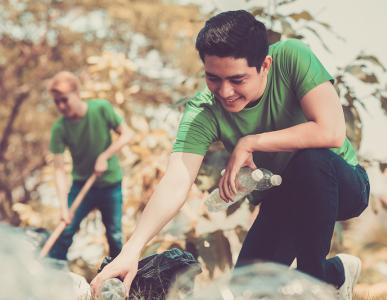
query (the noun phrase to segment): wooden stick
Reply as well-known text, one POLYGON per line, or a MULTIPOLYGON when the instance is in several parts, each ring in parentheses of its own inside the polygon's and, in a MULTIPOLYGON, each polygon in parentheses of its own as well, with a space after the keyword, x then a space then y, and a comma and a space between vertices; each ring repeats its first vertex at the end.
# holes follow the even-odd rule
MULTIPOLYGON (((70 215, 73 216, 89 190, 94 183, 97 177, 94 173, 88 179, 83 186, 76 197, 69 210, 70 215)), ((41 258, 46 256, 59 237, 61 233, 62 233, 66 226, 66 222, 62 220, 55 229, 46 242, 40 252, 39 257, 41 258)))

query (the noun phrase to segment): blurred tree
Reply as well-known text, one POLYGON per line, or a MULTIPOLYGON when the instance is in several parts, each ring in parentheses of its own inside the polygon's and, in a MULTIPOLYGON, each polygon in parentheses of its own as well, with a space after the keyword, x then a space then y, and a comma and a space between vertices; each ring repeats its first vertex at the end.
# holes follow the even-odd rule
MULTIPOLYGON (((84 74, 88 62, 93 63, 92 57, 102 56, 105 50, 111 49, 114 53, 122 51, 124 55, 129 52, 133 34, 137 31, 142 32, 145 36, 153 39, 144 51, 157 48, 164 52, 172 51, 173 39, 179 40, 177 30, 183 30, 181 25, 191 13, 197 11, 192 7, 183 8, 178 6, 165 5, 160 1, 84 1, 80 0, 66 1, 47 0, 36 2, 7 0, 0 3, 0 99, 1 103, 0 120, 0 218, 18 224, 17 216, 12 210, 12 204, 16 202, 26 202, 37 197, 36 190, 41 180, 31 183, 31 178, 40 176, 42 168, 47 164, 47 144, 49 137, 49 128, 56 116, 54 108, 45 90, 46 80, 59 70, 67 69, 84 76, 83 81, 98 81, 97 84, 88 86, 94 93, 86 93, 87 96, 103 96, 112 99, 126 97, 123 93, 132 86, 128 79, 133 79, 129 71, 119 72, 105 69, 101 74, 84 74), (113 82, 114 74, 125 77, 118 86, 113 82), (169 10, 170 14, 162 14, 164 10, 169 10), (175 23, 172 31, 169 23, 175 23)), ((142 97, 156 100, 163 98, 170 102, 170 96, 161 93, 156 97, 150 97, 149 92, 142 97)), ((143 83, 150 80, 138 74, 137 79, 143 83)), ((120 68, 110 61, 110 67, 120 68)))
MULTIPOLYGON (((49 128, 57 115, 53 104, 45 90, 46 81, 56 72, 65 69, 80 75, 84 88, 82 95, 86 97, 105 97, 121 109, 136 134, 125 159, 126 173, 130 179, 127 202, 135 203, 141 209, 154 189, 155 183, 162 175, 173 138, 160 128, 167 118, 153 121, 152 108, 161 115, 163 111, 160 104, 172 104, 173 109, 181 109, 186 100, 182 96, 188 96, 203 83, 200 61, 196 53, 193 40, 207 16, 201 15, 199 8, 193 5, 181 6, 170 1, 154 0, 72 0, 68 1, 54 0, 29 1, 2 0, 0 6, 0 220, 19 225, 19 217, 14 208, 15 203, 29 204, 39 198, 38 187, 48 180, 45 171, 50 158, 48 152, 49 128), (161 69, 174 67, 182 70, 184 81, 179 82, 164 80, 163 73, 149 74, 154 65, 141 64, 149 55, 155 53, 159 54, 151 63, 158 63, 161 69)), ((387 112, 387 97, 379 74, 386 71, 376 57, 360 53, 353 63, 338 70, 336 77, 336 86, 342 99, 351 141, 358 146, 361 139, 361 123, 357 104, 362 105, 364 99, 350 83, 354 77, 370 89, 369 95, 379 99, 387 112)), ((256 16, 268 20, 269 34, 271 43, 287 37, 305 39, 307 33, 317 36, 327 48, 319 31, 330 30, 329 25, 319 22, 307 11, 281 15, 277 9, 270 11, 265 7, 257 7, 251 10, 256 16)), ((213 271, 216 265, 223 270, 231 264, 231 252, 228 237, 216 231, 206 235, 212 239, 215 249, 223 249, 225 256, 214 263, 215 253, 202 254, 206 247, 202 236, 188 235, 183 239, 190 245, 190 249, 202 256, 209 269, 213 271)), ((217 185, 215 178, 227 157, 221 150, 223 146, 216 144, 211 149, 196 183, 202 188, 189 197, 196 199, 205 197, 207 191, 217 185)), ((129 234, 134 221, 124 216, 124 226, 129 234)), ((276 1, 277 7, 284 6, 297 0, 276 1)), ((230 216, 238 211, 235 207, 227 212, 230 216)), ((211 219, 205 213, 197 218, 211 219)), ((177 128, 177 118, 170 127, 177 128)))
MULTIPOLYGON (((362 125, 358 109, 356 106, 358 104, 365 108, 364 101, 371 95, 379 99, 384 110, 387 111, 385 107, 385 96, 383 92, 385 89, 385 85, 380 78, 381 74, 385 74, 386 70, 377 57, 363 53, 360 49, 359 54, 349 65, 338 68, 336 74, 332 74, 335 78, 335 85, 343 104, 343 108, 345 115, 347 126, 347 134, 354 145, 358 149, 361 143, 362 125), (352 82, 353 77, 358 78, 363 86, 367 84, 367 88, 373 90, 367 95, 359 95, 358 89, 354 88, 352 82), (379 71, 374 71, 376 67, 379 71)), ((329 47, 324 40, 322 33, 327 32, 339 40, 343 39, 334 32, 329 24, 322 22, 317 19, 309 12, 304 10, 287 14, 283 14, 279 12, 283 7, 298 1, 296 0, 285 0, 281 1, 269 0, 267 6, 258 6, 252 9, 252 13, 262 19, 268 20, 267 24, 270 42, 273 43, 283 38, 293 38, 302 39, 308 42, 307 36, 313 35, 318 39, 327 52, 331 52, 329 47), (272 8, 269 13, 267 8, 272 8)))
POLYGON ((63 68, 76 70, 77 66, 84 62, 89 48, 95 47, 98 40, 88 43, 82 42, 82 34, 69 30, 64 26, 58 24, 58 20, 69 11, 74 9, 70 3, 54 1, 40 1, 36 3, 15 1, 3 1, 0 5, 2 27, 0 33, 0 91, 1 111, 0 128, 2 132, 0 140, 0 217, 13 223, 19 222, 12 210, 12 204, 17 201, 26 202, 32 198, 39 182, 30 183, 27 179, 40 170, 46 164, 47 140, 49 135, 48 124, 52 122, 54 115, 52 106, 48 105, 47 98, 44 102, 45 85, 44 81, 55 72, 63 68))

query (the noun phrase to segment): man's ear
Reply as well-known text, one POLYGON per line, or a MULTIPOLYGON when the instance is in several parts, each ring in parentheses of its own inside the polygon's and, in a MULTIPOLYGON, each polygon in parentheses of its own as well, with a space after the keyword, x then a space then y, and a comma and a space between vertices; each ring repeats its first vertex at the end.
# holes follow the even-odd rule
POLYGON ((269 55, 267 55, 264 60, 261 67, 260 71, 266 73, 268 73, 270 69, 272 62, 272 57, 269 55))

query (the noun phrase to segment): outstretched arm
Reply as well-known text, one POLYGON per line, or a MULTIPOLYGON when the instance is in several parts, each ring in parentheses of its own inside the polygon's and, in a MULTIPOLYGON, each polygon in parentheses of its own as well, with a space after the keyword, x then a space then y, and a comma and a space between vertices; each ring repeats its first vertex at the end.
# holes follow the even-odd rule
POLYGON ((120 254, 95 277, 91 283, 94 294, 98 293, 103 282, 107 279, 120 276, 129 292, 131 283, 137 272, 138 262, 141 251, 146 244, 176 215, 183 204, 190 189, 196 177, 204 156, 188 153, 173 153, 170 157, 166 172, 157 186, 146 207, 130 239, 124 246, 120 254))

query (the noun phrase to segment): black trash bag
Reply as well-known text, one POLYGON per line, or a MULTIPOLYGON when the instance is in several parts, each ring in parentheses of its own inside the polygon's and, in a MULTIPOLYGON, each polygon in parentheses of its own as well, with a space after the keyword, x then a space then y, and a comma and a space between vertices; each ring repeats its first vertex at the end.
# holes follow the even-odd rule
MULTIPOLYGON (((195 276, 202 272, 200 264, 191 253, 176 248, 172 248, 160 254, 155 254, 147 257, 139 261, 138 271, 132 283, 129 295, 129 299, 141 299, 141 297, 148 300, 153 299, 161 300, 166 298, 169 289, 179 275, 184 273, 184 276, 188 276, 191 278, 185 278, 184 282, 191 283, 184 286, 184 294, 188 294, 192 292, 194 285, 195 276)), ((99 272, 109 263, 113 260, 111 257, 105 257, 98 271, 99 272)))

